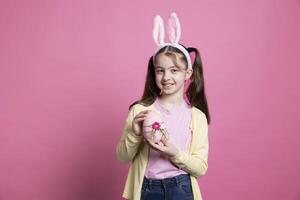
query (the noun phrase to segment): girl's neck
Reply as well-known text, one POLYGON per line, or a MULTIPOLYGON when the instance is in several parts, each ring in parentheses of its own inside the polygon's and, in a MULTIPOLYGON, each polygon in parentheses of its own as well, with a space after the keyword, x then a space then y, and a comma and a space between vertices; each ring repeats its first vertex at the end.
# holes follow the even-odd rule
POLYGON ((171 108, 171 109, 175 107, 177 107, 181 105, 182 105, 182 104, 184 100, 183 95, 173 95, 169 96, 163 95, 165 96, 159 96, 157 97, 160 103, 167 108, 171 108))

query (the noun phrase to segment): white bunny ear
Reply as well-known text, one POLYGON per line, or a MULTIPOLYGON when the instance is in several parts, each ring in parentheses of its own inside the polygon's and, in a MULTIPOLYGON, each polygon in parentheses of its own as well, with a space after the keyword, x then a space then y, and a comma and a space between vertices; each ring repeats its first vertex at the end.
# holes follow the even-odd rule
POLYGON ((168 27, 169 39, 171 43, 178 43, 180 39, 181 35, 181 29, 179 20, 175 12, 171 13, 168 23, 168 27))
POLYGON ((157 14, 154 21, 153 36, 154 42, 159 46, 163 45, 164 43, 164 27, 162 18, 158 15, 157 14))

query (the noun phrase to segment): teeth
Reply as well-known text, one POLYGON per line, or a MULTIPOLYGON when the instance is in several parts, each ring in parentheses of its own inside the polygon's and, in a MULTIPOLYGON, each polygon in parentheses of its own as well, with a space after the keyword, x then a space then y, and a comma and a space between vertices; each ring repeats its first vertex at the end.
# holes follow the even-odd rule
POLYGON ((165 87, 169 87, 173 84, 166 84, 162 85, 165 87))

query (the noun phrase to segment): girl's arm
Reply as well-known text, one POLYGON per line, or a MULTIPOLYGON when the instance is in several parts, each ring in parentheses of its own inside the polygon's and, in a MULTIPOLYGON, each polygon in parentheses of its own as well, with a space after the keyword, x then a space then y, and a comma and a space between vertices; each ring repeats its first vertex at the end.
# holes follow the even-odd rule
POLYGON ((128 114, 120 141, 118 142, 117 149, 116 148, 117 159, 121 162, 127 163, 133 160, 138 150, 139 145, 143 139, 143 136, 139 136, 134 133, 132 129, 132 123, 135 113, 134 109, 136 105, 132 106, 128 114))
POLYGON ((177 166, 181 169, 187 172, 193 176, 197 178, 204 175, 206 173, 208 166, 208 161, 207 163, 208 157, 209 144, 208 141, 208 128, 207 119, 204 113, 200 112, 200 114, 196 124, 194 124, 200 127, 196 129, 198 131, 192 134, 196 134, 193 136, 194 142, 194 150, 191 155, 190 155, 185 152, 181 150, 174 156, 169 159, 177 166))

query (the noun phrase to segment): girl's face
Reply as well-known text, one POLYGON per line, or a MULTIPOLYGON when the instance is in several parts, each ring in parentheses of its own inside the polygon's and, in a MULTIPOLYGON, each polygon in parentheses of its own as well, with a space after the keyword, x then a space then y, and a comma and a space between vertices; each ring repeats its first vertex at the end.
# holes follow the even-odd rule
POLYGON ((155 71, 155 75, 156 83, 161 92, 162 95, 170 95, 178 93, 182 93, 183 95, 184 90, 184 86, 185 80, 189 79, 192 74, 192 69, 187 70, 186 64, 180 59, 178 59, 178 66, 173 62, 172 57, 170 57, 164 54, 160 54, 156 56, 155 71))

